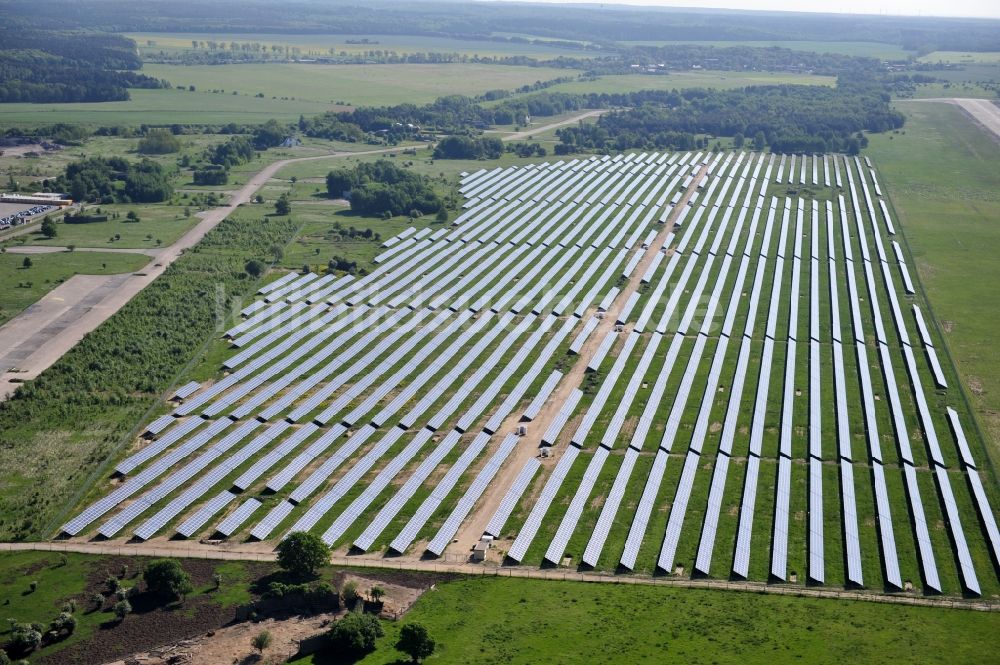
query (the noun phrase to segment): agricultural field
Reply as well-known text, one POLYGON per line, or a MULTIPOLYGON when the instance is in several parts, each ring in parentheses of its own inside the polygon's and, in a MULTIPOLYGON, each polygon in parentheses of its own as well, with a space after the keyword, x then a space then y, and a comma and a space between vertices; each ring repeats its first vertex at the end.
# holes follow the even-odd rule
MULTIPOLYGON (((276 45, 284 54, 284 47, 299 49, 298 58, 321 57, 342 54, 363 55, 371 51, 395 52, 400 55, 419 53, 440 53, 484 57, 501 57, 520 56, 542 59, 562 57, 588 57, 584 52, 536 44, 483 40, 475 40, 407 35, 268 34, 140 33, 128 33, 127 37, 135 40, 144 59, 155 59, 162 52, 168 55, 194 51, 192 41, 206 42, 213 41, 224 44, 229 48, 234 41, 240 48, 244 44, 263 44, 270 52, 276 45)), ((198 51, 206 51, 202 46, 198 51)))
POLYGON ((259 124, 273 118, 285 122, 296 122, 300 115, 317 115, 328 111, 345 110, 347 106, 430 102, 443 95, 462 94, 473 96, 494 89, 511 89, 568 75, 567 71, 555 68, 480 64, 332 65, 273 63, 224 65, 178 65, 146 64, 142 73, 170 81, 174 88, 152 90, 130 89, 131 100, 117 102, 50 104, 10 103, 0 105, 0 125, 25 127, 64 122, 93 126, 248 123, 259 124))
MULTIPOLYGON (((447 224, 425 220, 383 228, 379 240, 351 250, 365 269, 354 274, 325 270, 322 243, 347 210, 313 195, 323 186, 308 172, 282 173, 269 195, 291 190, 296 211, 308 210, 282 262, 308 269, 273 273, 210 350, 172 403, 161 404, 132 445, 112 462, 117 480, 98 482, 60 528, 65 537, 160 542, 166 538, 220 538, 235 546, 303 530, 317 533, 335 552, 365 559, 467 561, 469 549, 485 532, 496 539, 486 558, 494 565, 595 570, 625 575, 730 578, 911 594, 991 596, 997 593, 996 485, 986 452, 898 227, 899 221, 874 165, 858 158, 700 152, 630 154, 465 170, 457 175, 465 208, 447 224)), ((411 167, 432 174, 444 165, 415 158, 411 167)), ((376 220, 360 219, 355 230, 379 228, 376 220)))
POLYGON ((0 295, 0 324, 5 323, 64 281, 77 274, 94 275, 107 275, 134 272, 149 263, 150 257, 136 253, 91 252, 79 251, 74 252, 62 251, 53 253, 23 254, 5 251, 0 256, 0 279, 5 286, 0 295), (30 268, 23 265, 26 257, 31 263, 30 268))
POLYGON ((231 96, 233 92, 253 96, 263 92, 264 100, 288 98, 290 102, 302 101, 353 106, 398 104, 404 102, 417 104, 428 103, 443 95, 460 94, 472 96, 494 89, 511 89, 568 75, 565 70, 542 67, 528 67, 476 64, 413 64, 393 66, 371 65, 323 65, 319 64, 199 65, 195 66, 146 64, 142 71, 148 75, 169 80, 174 85, 193 86, 202 91, 219 89, 231 96))
POLYGON ((549 90, 555 92, 578 93, 624 93, 645 90, 666 90, 705 87, 722 89, 746 87, 752 85, 798 84, 834 86, 836 82, 836 77, 805 74, 783 73, 720 71, 702 70, 695 72, 672 72, 662 75, 647 75, 637 74, 606 76, 601 76, 594 80, 564 83, 553 86, 549 90))
POLYGON ((767 41, 756 40, 736 41, 693 41, 625 41, 619 43, 630 46, 668 46, 688 44, 721 48, 740 46, 762 48, 775 47, 801 51, 838 54, 862 57, 871 57, 886 60, 905 60, 914 54, 894 44, 872 42, 796 41, 775 40, 767 41))
POLYGON ((285 100, 253 97, 256 93, 236 95, 224 93, 170 89, 134 89, 129 91, 131 99, 127 101, 53 104, 11 103, 0 105, 0 124, 7 126, 29 127, 57 123, 73 123, 91 127, 110 126, 122 126, 188 124, 217 124, 236 123, 259 124, 271 119, 288 122, 296 121, 300 115, 315 115, 338 108, 328 102, 301 100, 285 100))
POLYGON ((977 63, 1000 64, 1000 52, 967 52, 945 51, 934 51, 918 58, 919 62, 936 63, 940 62, 952 64, 972 64, 977 63))

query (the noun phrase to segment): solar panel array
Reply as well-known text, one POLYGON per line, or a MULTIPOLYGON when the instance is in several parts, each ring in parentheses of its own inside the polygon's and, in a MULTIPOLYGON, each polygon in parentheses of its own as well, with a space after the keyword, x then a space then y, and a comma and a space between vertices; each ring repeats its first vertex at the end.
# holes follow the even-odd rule
POLYGON ((901 590, 917 569, 926 590, 943 591, 941 538, 927 522, 942 517, 965 591, 980 593, 976 551, 997 554, 1000 537, 959 411, 940 412, 924 386, 951 400, 946 376, 888 205, 872 165, 841 156, 698 153, 603 156, 476 171, 459 180, 467 202, 455 223, 438 229, 411 227, 385 242, 372 270, 363 276, 288 273, 267 284, 224 335, 235 347, 215 381, 187 383, 170 396, 183 402, 147 426, 143 443, 115 466, 122 482, 62 527, 68 535, 194 536, 212 527, 223 537, 269 539, 300 529, 316 531, 330 546, 441 556, 480 506, 491 482, 505 484, 484 532, 499 538, 514 537, 505 552, 512 562, 561 564, 569 552, 588 566, 674 573, 679 565, 701 574, 786 580, 799 567, 813 583, 825 584, 840 563, 828 550, 844 551, 843 581, 901 590), (784 184, 829 188, 822 201, 769 195, 769 187, 784 184), (532 440, 552 447, 555 465, 542 462, 513 430, 522 421, 532 440), (972 502, 956 500, 954 480, 966 476, 972 502), (266 488, 278 499, 265 513, 256 495, 266 488), (948 422, 955 446, 938 438, 936 422, 948 422), (789 548, 798 530, 804 530, 805 557, 789 548), (719 526, 729 519, 736 541, 721 543, 719 526), (537 495, 526 492, 540 472, 545 477, 537 495), (865 554, 878 554, 880 568, 867 568, 865 554), (600 512, 586 511, 600 495, 600 512), (898 485, 905 504, 892 501, 898 485))

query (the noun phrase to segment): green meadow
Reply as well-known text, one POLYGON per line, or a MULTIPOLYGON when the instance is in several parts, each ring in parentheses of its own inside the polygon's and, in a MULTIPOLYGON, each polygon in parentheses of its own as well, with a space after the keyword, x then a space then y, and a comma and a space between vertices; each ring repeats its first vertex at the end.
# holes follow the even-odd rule
MULTIPOLYGON (((986 663, 992 660, 983 638, 1000 629, 1000 615, 968 611, 710 590, 545 581, 487 577, 448 582, 427 591, 400 621, 383 623, 386 635, 378 641, 376 651, 358 662, 369 665, 403 662, 394 647, 402 625, 413 621, 424 625, 438 646, 426 663, 739 663, 840 663, 845 662, 986 663)), ((292 662, 318 665, 341 661, 320 654, 292 662)))

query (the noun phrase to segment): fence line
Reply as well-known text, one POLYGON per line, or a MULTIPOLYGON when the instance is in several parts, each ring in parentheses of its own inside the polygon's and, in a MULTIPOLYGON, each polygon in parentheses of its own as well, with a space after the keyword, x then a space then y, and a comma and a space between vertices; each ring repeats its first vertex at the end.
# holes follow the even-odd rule
MULTIPOLYGON (((638 585, 732 591, 816 598, 830 598, 901 605, 926 606, 989 612, 1000 611, 1000 603, 978 599, 897 595, 878 592, 771 584, 761 582, 622 575, 566 570, 465 563, 447 563, 417 560, 331 556, 330 565, 347 567, 459 574, 468 576, 524 578, 552 581, 571 581, 587 583, 638 585)), ((35 543, 0 543, 0 552, 29 551, 43 551, 125 556, 176 557, 197 559, 238 560, 263 562, 276 560, 275 552, 204 547, 159 547, 147 544, 135 544, 63 542, 39 542, 35 543)))

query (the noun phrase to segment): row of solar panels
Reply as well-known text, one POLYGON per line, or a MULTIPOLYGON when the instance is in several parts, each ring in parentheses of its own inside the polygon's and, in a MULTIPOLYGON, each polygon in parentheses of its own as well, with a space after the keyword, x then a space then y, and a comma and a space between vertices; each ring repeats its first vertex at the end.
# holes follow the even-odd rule
MULTIPOLYGON (((889 521, 888 502, 884 481, 879 483, 879 478, 885 476, 879 464, 877 469, 874 473, 876 477, 876 502, 879 511, 880 517, 886 521, 889 521)), ((894 546, 891 545, 891 530, 883 533, 883 547, 889 549, 890 561, 887 561, 888 573, 888 577, 891 581, 895 582, 899 575, 893 571, 898 571, 898 567, 893 566, 894 552, 894 546)), ((779 469, 779 493, 782 491, 781 488, 786 486, 786 483, 781 481, 782 477, 786 482, 788 477, 786 468, 786 473, 782 474, 779 469)), ((783 567, 780 562, 785 558, 779 554, 775 556, 776 560, 775 570, 781 570, 783 567)), ((815 476, 820 467, 814 463, 812 475, 815 476)), ((851 484, 847 492, 853 492, 853 484, 851 484)), ((818 295, 814 295, 812 299, 818 301, 818 295)), ((860 321, 860 316, 855 316, 855 320, 860 321)), ((818 270, 814 270, 814 274, 818 275, 818 270)), ((862 366, 867 367, 866 363, 862 362, 862 366)), ((814 248, 813 257, 817 253, 814 248)), ((798 256, 799 252, 798 250, 794 253, 798 256)), ((818 345, 813 346, 818 350, 818 345)), ((848 497, 848 502, 853 503, 848 497)), ((888 528, 891 529, 891 521, 888 528)), ((860 571, 860 565, 856 567, 860 571)), ((863 392, 870 393, 870 390, 863 392)), ((870 399, 868 403, 873 403, 870 399)), ((870 380, 868 383, 870 389, 870 380)), ((790 329, 794 330, 794 326, 790 329)), ((876 448, 876 456, 878 455, 876 448)))
MULTIPOLYGON (((309 433, 305 431, 308 428, 303 428, 303 434, 301 438, 306 438, 306 435, 309 433)), ((291 287, 291 285, 288 285, 288 287, 286 287, 286 289, 291 287)), ((266 463, 262 466, 266 466, 268 462, 264 462, 266 463)), ((166 440, 169 441, 169 439, 166 440)), ((296 309, 298 309, 297 307, 296 309)), ((268 461, 269 463, 269 460, 268 461)))
MULTIPOLYGON (((544 558, 557 564, 565 550, 565 546, 578 520, 582 506, 590 494, 590 487, 603 464, 607 449, 613 442, 617 423, 623 420, 622 414, 628 409, 658 347, 660 338, 658 334, 651 338, 627 387, 625 394, 606 432, 601 446, 593 458, 584 477, 584 483, 577 492, 544 558)), ((611 491, 614 498, 602 512, 596 531, 605 535, 595 537, 588 546, 589 555, 584 561, 592 565, 600 553, 606 533, 614 518, 617 504, 631 470, 632 464, 624 464, 620 470, 615 485, 619 489, 611 491)), ((619 354, 616 362, 591 405, 573 440, 574 444, 582 445, 588 426, 600 411, 606 401, 606 396, 617 382, 623 363, 619 362, 629 355, 630 349, 625 347, 619 354)), ((729 263, 716 283, 716 292, 723 288, 729 263)), ((704 280, 700 279, 691 303, 696 302, 698 295, 704 287, 704 280)), ((662 372, 668 373, 672 363, 668 358, 663 367, 662 372)), ((626 459, 632 459, 637 452, 630 446, 626 459)), ((662 377, 655 381, 654 385, 662 387, 667 381, 662 377)), ((676 335, 672 346, 675 351, 682 336, 676 335)), ((649 399, 648 405, 654 410, 659 400, 649 399)), ((631 335, 626 346, 634 345, 636 337, 631 335)), ((746 214, 740 214, 738 223, 741 228, 746 214)), ((730 243, 730 252, 736 245, 736 238, 730 243)), ((712 252, 718 251, 718 241, 712 246, 712 252)), ((698 363, 696 359, 691 365, 696 370, 698 363)), ((601 363, 592 361, 590 366, 595 367, 601 363)), ((698 341, 703 349, 704 337, 698 341)), ((676 289, 683 290, 683 281, 676 289)), ((644 419, 640 417, 640 429, 644 419)), ((609 336, 604 343, 614 338, 609 336)))

